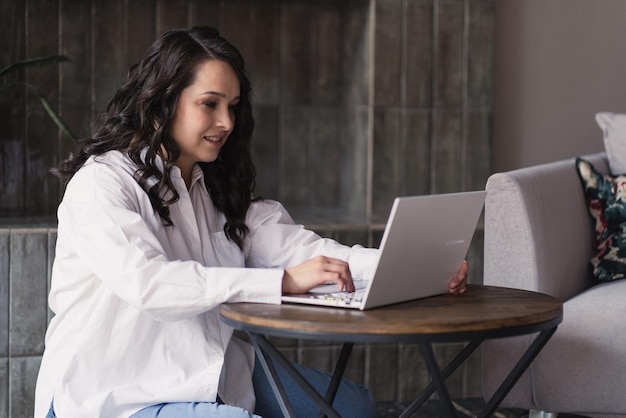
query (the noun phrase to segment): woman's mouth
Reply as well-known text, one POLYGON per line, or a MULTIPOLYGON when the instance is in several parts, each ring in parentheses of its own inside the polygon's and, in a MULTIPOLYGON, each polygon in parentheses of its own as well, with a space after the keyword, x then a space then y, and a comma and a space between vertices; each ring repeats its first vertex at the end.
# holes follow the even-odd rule
POLYGON ((202 138, 210 142, 215 143, 219 143, 223 138, 222 136, 205 136, 202 138))

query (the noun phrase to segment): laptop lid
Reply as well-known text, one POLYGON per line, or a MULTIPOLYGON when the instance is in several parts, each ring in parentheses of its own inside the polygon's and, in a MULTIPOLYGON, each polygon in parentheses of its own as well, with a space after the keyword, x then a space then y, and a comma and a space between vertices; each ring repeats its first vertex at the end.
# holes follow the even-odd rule
MULTIPOLYGON (((300 295, 283 295, 283 302, 362 309, 366 309, 435 295, 447 292, 449 281, 457 272, 462 262, 465 258, 484 204, 486 191, 469 192, 405 197, 398 197, 394 201, 380 245, 381 254, 373 276, 367 285, 361 304, 352 303, 348 304, 338 299, 327 299, 319 296, 324 292, 316 288, 310 294, 300 295)), ((337 285, 326 285, 331 293, 337 285)))
POLYGON ((469 192, 405 197, 399 197, 395 199, 380 246, 381 254, 374 276, 370 282, 361 309, 366 309, 446 293, 449 281, 457 273, 461 263, 465 259, 484 205, 486 191, 469 192))

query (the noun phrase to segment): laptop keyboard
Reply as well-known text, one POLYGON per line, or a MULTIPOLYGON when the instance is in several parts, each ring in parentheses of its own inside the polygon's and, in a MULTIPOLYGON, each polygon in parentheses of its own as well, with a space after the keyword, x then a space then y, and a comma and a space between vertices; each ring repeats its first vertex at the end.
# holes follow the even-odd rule
POLYGON ((330 301, 334 301, 341 304, 348 306, 361 304, 363 299, 365 295, 366 289, 364 288, 362 289, 358 289, 354 292, 350 293, 345 291, 329 293, 319 294, 312 295, 311 297, 315 299, 325 300, 330 301))

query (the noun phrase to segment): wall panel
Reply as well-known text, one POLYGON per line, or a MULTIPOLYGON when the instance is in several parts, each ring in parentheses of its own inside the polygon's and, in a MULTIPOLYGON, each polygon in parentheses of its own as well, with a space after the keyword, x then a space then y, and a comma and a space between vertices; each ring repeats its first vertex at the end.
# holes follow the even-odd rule
MULTIPOLYGON (((0 91, 0 181, 0 210, 11 211, 25 207, 25 180, 24 176, 25 168, 26 133, 25 129, 26 89, 20 86, 6 88, 0 91)), ((0 48, 0 66, 4 67, 25 58, 25 2, 2 0, 0 4, 0 15, 4 17, 0 27, 0 39, 10 39, 12 42, 4 42, 3 48, 0 48)), ((24 79, 24 69, 6 74, 2 79, 3 85, 20 81, 24 79)))
POLYGON ((341 144, 341 151, 339 155, 339 167, 342 173, 337 180, 339 184, 340 213, 344 216, 337 215, 337 223, 342 219, 348 219, 347 223, 364 223, 370 210, 368 190, 370 186, 369 181, 370 163, 369 159, 370 145, 369 123, 370 115, 369 109, 364 106, 348 106, 341 115, 341 122, 342 130, 338 140, 341 144))
POLYGON ((92 49, 91 53, 93 77, 92 84, 92 97, 95 113, 93 117, 100 115, 105 109, 113 94, 121 84, 121 80, 125 75, 127 70, 126 55, 123 48, 126 38, 126 29, 124 23, 125 13, 122 0, 93 0, 93 12, 94 20, 92 24, 92 49))
POLYGON ((474 0, 466 3, 467 11, 467 33, 466 37, 467 49, 467 106, 477 106, 490 107, 492 102, 493 47, 492 39, 495 25, 493 17, 495 6, 495 2, 474 0))
POLYGON ((9 390, 8 390, 10 381, 9 370, 9 362, 8 358, 4 358, 0 357, 0 417, 9 417, 9 390))
POLYGON ((189 26, 211 26, 218 27, 219 22, 220 0, 190 0, 189 3, 189 17, 188 15, 189 26))
POLYGON ((374 141, 373 172, 372 187, 375 192, 372 204, 373 222, 386 222, 394 198, 399 195, 399 168, 401 129, 401 114, 399 109, 395 107, 376 108, 374 115, 374 141))
MULTIPOLYGON (((60 65, 60 89, 61 101, 59 110, 63 118, 76 136, 80 139, 89 133, 89 125, 91 118, 92 106, 90 105, 92 97, 92 56, 91 52, 92 34, 92 2, 80 2, 60 1, 60 54, 70 57, 71 61, 60 65)), ((74 145, 72 141, 66 137, 62 137, 59 155, 59 159, 64 158, 74 145)))
POLYGON ((463 183, 463 189, 468 190, 477 190, 483 188, 485 184, 485 180, 491 172, 490 157, 491 132, 490 128, 491 124, 491 112, 487 110, 471 109, 467 111, 466 120, 466 136, 464 144, 464 160, 463 175, 462 179, 463 183))
POLYGON ((318 105, 339 105, 343 90, 342 86, 346 84, 342 78, 341 65, 342 58, 340 46, 342 37, 341 22, 343 13, 333 4, 324 4, 314 8, 311 18, 312 49, 311 64, 311 89, 312 103, 318 105))
POLYGON ((256 184, 256 196, 273 197, 279 196, 279 191, 281 171, 279 163, 280 159, 280 153, 279 130, 280 118, 278 106, 268 105, 256 105, 254 115, 256 123, 251 146, 255 164, 259 173, 256 184))
POLYGON ((157 34, 156 0, 132 0, 126 2, 125 20, 126 24, 125 32, 126 34, 126 66, 129 66, 140 61, 144 55, 145 51, 153 42, 157 34))
POLYGON ((262 2, 252 2, 252 17, 253 23, 250 29, 251 50, 249 55, 245 57, 248 68, 252 68, 253 72, 249 75, 253 87, 254 101, 258 104, 279 106, 281 94, 281 79, 280 75, 281 57, 281 29, 280 24, 281 20, 280 3, 275 1, 262 2))
POLYGON ((10 238, 10 245, 9 276, 10 290, 9 313, 9 355, 14 356, 36 356, 43 354, 44 344, 44 336, 47 325, 47 267, 48 235, 46 230, 12 230, 10 238))
POLYGON ((431 191, 435 193, 445 193, 454 192, 460 190, 462 173, 461 171, 462 155, 461 155, 463 136, 463 116, 460 109, 453 109, 451 110, 435 110, 433 114, 433 125, 431 157, 431 191))
POLYGON ((403 165, 401 185, 402 185, 401 193, 408 195, 417 195, 428 194, 430 191, 430 181, 431 175, 430 164, 431 142, 430 144, 432 116, 430 110, 421 108, 407 108, 404 110, 402 123, 403 146, 402 161, 403 165))
POLYGON ((435 47, 435 81, 434 85, 435 91, 434 104, 439 107, 462 106, 463 102, 464 60, 464 39, 465 27, 464 2, 456 1, 442 1, 436 1, 435 14, 436 21, 434 31, 435 47))
POLYGON ((13 418, 31 417, 33 415, 34 395, 34 389, 41 361, 41 357, 16 357, 9 359, 9 408, 8 417, 13 418))
POLYGON ((374 36, 373 32, 375 25, 370 9, 366 1, 352 0, 343 2, 346 6, 342 13, 341 35, 337 46, 341 51, 340 69, 343 81, 341 88, 344 102, 349 105, 366 106, 370 105, 371 82, 374 70, 371 62, 373 53, 372 40, 374 36))
POLYGON ((286 105, 303 105, 311 103, 312 55, 312 45, 310 24, 313 6, 307 2, 298 1, 294 2, 285 2, 282 6, 281 60, 282 96, 282 102, 286 105))
POLYGON ((251 34, 248 30, 242 30, 242 28, 248 28, 252 27, 253 23, 252 4, 255 2, 243 0, 236 0, 223 2, 221 7, 220 22, 219 28, 222 35, 236 46, 245 59, 252 55, 253 41, 251 34))
POLYGON ((279 195, 281 201, 288 207, 306 207, 309 202, 309 172, 313 169, 309 164, 309 153, 311 110, 310 106, 293 106, 283 108, 281 115, 281 160, 280 165, 281 169, 279 195))
POLYGON ((402 88, 403 102, 407 106, 415 106, 430 107, 432 102, 433 84, 433 68, 434 48, 433 41, 434 33, 433 29, 434 19, 433 1, 415 0, 406 1, 405 12, 405 33, 403 40, 405 66, 403 74, 404 84, 402 88))
POLYGON ((0 357, 8 357, 9 353, 9 292, 10 286, 9 277, 10 271, 9 267, 10 243, 10 234, 6 231, 0 231, 0 357))
MULTIPOLYGON (((36 95, 31 92, 27 92, 25 128, 26 135, 25 140, 26 149, 24 163, 24 175, 27 182, 25 189, 25 205, 40 213, 44 213, 54 209, 58 203, 59 183, 55 181, 45 181, 49 176, 47 169, 55 164, 58 160, 56 153, 48 151, 59 149, 59 134, 54 124, 43 109, 36 95)), ((28 0, 26 8, 26 57, 33 57, 49 55, 55 52, 58 45, 58 19, 50 19, 50 16, 58 16, 58 2, 42 0, 28 0)), ((56 107, 58 107, 59 94, 58 87, 58 66, 52 66, 44 68, 31 68, 26 71, 26 82, 34 86, 56 107)))
POLYGON ((311 136, 310 140, 309 161, 308 181, 311 186, 309 191, 310 197, 310 202, 313 206, 333 208, 339 207, 340 197, 339 183, 337 179, 341 177, 343 170, 340 164, 342 148, 341 137, 343 118, 343 113, 338 106, 317 106, 312 108, 311 136))
POLYGON ((157 36, 168 30, 173 29, 186 27, 188 23, 188 0, 157 0, 156 6, 156 32, 157 36))
POLYGON ((374 105, 401 105, 401 86, 402 54, 402 41, 403 15, 402 0, 376 0, 374 54, 375 66, 374 79, 374 105), (385 65, 377 65, 382 62, 385 65))

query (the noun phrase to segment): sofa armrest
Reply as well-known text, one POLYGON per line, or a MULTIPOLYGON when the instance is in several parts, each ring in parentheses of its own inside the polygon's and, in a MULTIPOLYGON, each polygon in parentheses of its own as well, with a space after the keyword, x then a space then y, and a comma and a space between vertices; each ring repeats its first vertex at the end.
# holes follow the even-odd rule
MULTIPOLYGON (((484 259, 484 284, 516 288, 542 292, 566 300, 592 285, 588 262, 592 252, 592 242, 593 226, 587 209, 574 158, 492 175, 486 185, 484 259)), ((608 168, 605 152, 583 156, 599 170, 605 172, 608 168)))

